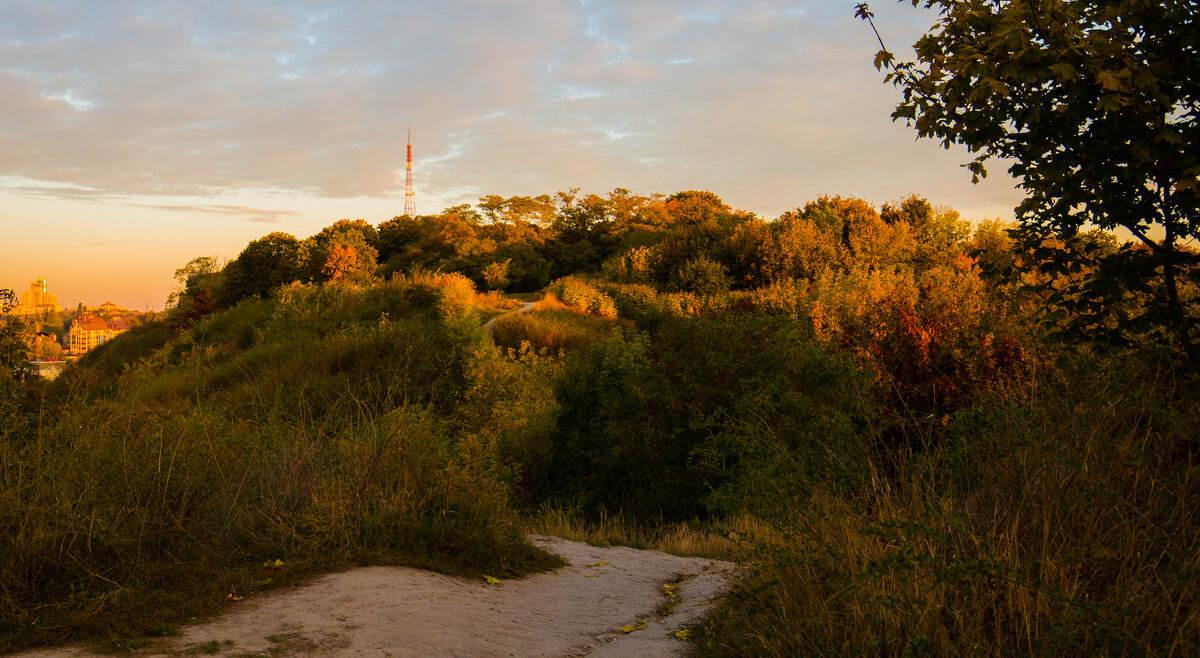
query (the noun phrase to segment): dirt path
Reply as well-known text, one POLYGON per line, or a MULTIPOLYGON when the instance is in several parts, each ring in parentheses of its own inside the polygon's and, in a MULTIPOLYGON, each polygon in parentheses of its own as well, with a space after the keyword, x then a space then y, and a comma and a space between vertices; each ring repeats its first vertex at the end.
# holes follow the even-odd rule
MULTIPOLYGON (((493 584, 400 567, 367 567, 324 576, 305 586, 245 600, 215 621, 184 629, 182 635, 147 651, 146 655, 197 654, 241 656, 676 656, 686 651, 686 644, 672 634, 702 617, 709 603, 729 587, 733 564, 621 547, 596 547, 555 537, 532 537, 537 544, 564 557, 570 565, 552 572, 493 584), (676 582, 673 599, 662 588, 676 582)), ((77 648, 62 648, 21 655, 72 658, 94 655, 77 648)))
POLYGON ((518 308, 501 314, 493 318, 484 324, 484 328, 487 332, 489 336, 493 336, 494 325, 499 318, 509 314, 524 312, 533 308, 536 302, 523 302, 522 306, 518 308))

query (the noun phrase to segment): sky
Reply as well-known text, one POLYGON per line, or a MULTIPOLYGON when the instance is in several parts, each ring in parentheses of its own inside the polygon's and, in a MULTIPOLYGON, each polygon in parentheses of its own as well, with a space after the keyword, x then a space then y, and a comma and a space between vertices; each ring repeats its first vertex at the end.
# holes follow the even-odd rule
MULTIPOLYGON (((537 195, 575 188, 602 195, 619 186, 641 194, 710 189, 733 207, 770 219, 825 194, 859 197, 877 205, 916 193, 969 219, 1009 218, 1022 197, 1001 166, 993 165, 985 182, 972 186, 965 149, 945 150, 889 116, 901 96, 871 64, 878 45, 868 24, 853 17, 855 3, 829 0, 578 0, 302 1, 0 0, 0 285, 21 292, 41 276, 62 305, 114 303, 139 310, 162 309, 177 270, 197 255, 233 259, 248 242, 276 230, 304 238, 341 218, 362 218, 377 224, 404 212, 405 143, 412 128, 417 213, 429 214, 488 195, 537 195)), ((889 48, 904 58, 937 17, 906 2, 875 0, 876 22, 889 48)))

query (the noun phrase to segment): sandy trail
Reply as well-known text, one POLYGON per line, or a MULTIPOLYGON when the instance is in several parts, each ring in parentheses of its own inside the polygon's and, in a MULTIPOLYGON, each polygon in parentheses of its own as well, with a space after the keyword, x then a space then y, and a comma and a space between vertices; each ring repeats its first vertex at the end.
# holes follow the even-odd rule
MULTIPOLYGON (((222 656, 673 656, 685 652, 686 644, 671 634, 703 616, 709 603, 729 587, 734 567, 731 563, 621 547, 596 547, 555 537, 534 536, 535 543, 562 556, 570 565, 559 570, 494 584, 401 567, 366 567, 323 576, 304 586, 247 599, 216 620, 183 629, 182 634, 146 651, 146 656, 217 651, 222 656), (674 601, 663 594, 663 584, 678 582, 674 601), (628 634, 619 630, 625 625, 645 626, 628 634)), ((92 656, 85 649, 70 647, 21 654, 40 658, 92 656)))

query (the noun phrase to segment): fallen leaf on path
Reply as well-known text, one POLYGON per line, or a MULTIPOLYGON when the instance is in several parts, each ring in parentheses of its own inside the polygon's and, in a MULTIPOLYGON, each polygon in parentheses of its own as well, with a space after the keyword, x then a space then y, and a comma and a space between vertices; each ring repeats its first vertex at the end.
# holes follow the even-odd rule
POLYGON ((487 584, 492 585, 499 585, 501 581, 494 577, 485 574, 484 578, 487 584))
POLYGON ((628 624, 620 628, 621 632, 626 633, 626 634, 646 628, 647 624, 647 620, 639 620, 634 624, 628 624))

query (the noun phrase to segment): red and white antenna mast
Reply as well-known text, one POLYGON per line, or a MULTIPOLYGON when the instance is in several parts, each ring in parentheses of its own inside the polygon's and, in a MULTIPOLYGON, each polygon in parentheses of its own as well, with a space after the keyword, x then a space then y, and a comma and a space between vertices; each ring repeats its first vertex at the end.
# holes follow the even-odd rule
POLYGON ((415 197, 413 173, 413 166, 411 132, 411 125, 408 131, 407 160, 405 190, 405 203, 404 214, 409 217, 415 216, 415 197))

